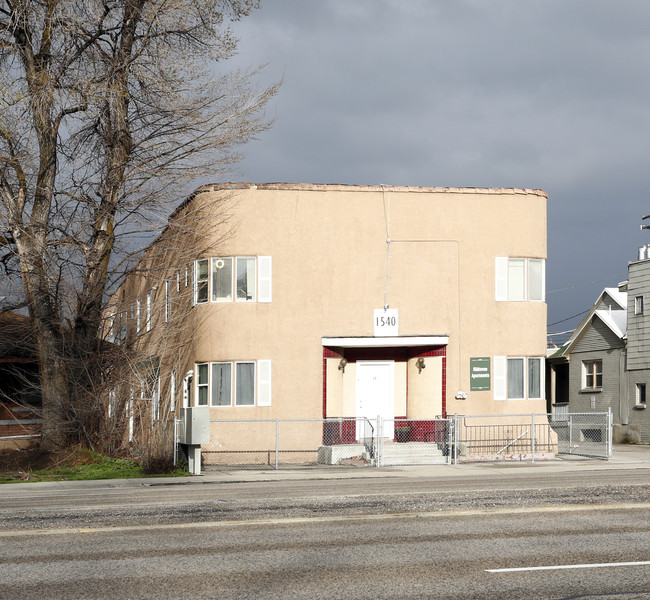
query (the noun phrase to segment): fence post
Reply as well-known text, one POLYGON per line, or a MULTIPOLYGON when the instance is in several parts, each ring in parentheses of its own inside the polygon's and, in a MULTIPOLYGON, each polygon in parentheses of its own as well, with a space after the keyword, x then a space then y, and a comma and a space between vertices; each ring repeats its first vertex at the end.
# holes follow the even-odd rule
POLYGON ((454 418, 453 435, 452 439, 453 457, 453 461, 456 466, 458 463, 458 448, 460 441, 459 431, 460 429, 458 423, 458 415, 455 413, 454 418))
POLYGON ((532 458, 531 460, 534 464, 535 460, 535 415, 533 412, 531 415, 532 429, 531 446, 532 454, 532 458))
POLYGON ((612 449, 613 441, 613 422, 612 411, 611 407, 612 406, 608 407, 607 430, 606 434, 607 436, 607 451, 608 457, 612 457, 613 447, 612 449))
POLYGON ((275 470, 278 470, 279 466, 279 423, 280 423, 279 419, 276 419, 276 435, 275 462, 275 470))
POLYGON ((381 415, 377 415, 376 424, 376 433, 377 441, 376 445, 377 451, 376 462, 376 466, 378 467, 382 466, 383 458, 383 424, 382 420, 381 415))
POLYGON ((572 454, 573 448, 572 437, 573 429, 572 416, 573 415, 569 414, 568 422, 569 428, 569 454, 572 454))
POLYGON ((178 460, 178 426, 177 419, 174 418, 174 429, 173 442, 174 446, 173 453, 173 463, 176 467, 178 460))

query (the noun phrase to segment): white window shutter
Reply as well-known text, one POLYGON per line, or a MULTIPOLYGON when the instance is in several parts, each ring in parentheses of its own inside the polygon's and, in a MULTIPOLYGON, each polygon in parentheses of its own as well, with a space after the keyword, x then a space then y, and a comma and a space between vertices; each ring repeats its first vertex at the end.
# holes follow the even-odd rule
POLYGON ((507 357, 503 356, 495 356, 493 360, 493 388, 494 400, 507 400, 507 357))
POLYGON ((495 297, 496 301, 504 301, 508 300, 508 257, 495 257, 495 297))
MULTIPOLYGON (((196 277, 197 265, 195 260, 192 264, 191 275, 191 305, 192 307, 196 305, 196 277)), ((186 274, 187 276, 187 269, 186 274)), ((187 285, 187 279, 186 282, 187 285)))
POLYGON ((258 406, 271 406, 272 400, 272 396, 271 392, 272 388, 271 383, 271 360, 257 360, 257 402, 258 406))
POLYGON ((272 256, 258 256, 258 302, 272 302, 272 256))

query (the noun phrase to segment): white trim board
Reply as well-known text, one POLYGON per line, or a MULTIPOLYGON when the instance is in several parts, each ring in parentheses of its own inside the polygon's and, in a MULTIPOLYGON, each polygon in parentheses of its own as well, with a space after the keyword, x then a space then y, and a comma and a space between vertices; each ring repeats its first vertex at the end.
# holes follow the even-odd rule
POLYGON ((322 345, 325 346, 350 348, 357 347, 407 347, 430 346, 447 346, 449 339, 449 335, 441 335, 439 336, 405 336, 383 337, 322 337, 322 345))

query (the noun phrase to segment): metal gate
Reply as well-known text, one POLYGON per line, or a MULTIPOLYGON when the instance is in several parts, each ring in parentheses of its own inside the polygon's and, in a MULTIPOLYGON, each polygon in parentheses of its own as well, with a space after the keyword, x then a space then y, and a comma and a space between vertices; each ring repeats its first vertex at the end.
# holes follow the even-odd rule
POLYGON ((612 418, 611 410, 606 413, 566 413, 559 415, 552 415, 551 426, 558 438, 558 455, 608 459, 611 454, 612 446, 612 418))

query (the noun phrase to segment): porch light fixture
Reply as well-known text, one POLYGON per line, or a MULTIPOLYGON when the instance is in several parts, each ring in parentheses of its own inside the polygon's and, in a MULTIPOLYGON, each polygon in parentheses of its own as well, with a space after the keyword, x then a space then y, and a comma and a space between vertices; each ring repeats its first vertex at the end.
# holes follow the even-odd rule
POLYGON ((426 367, 425 362, 423 357, 419 357, 416 361, 415 365, 418 369, 418 373, 421 373, 422 369, 424 369, 426 367))
POLYGON ((340 361, 338 368, 339 370, 343 371, 343 374, 345 372, 345 368, 348 363, 348 360, 344 358, 343 357, 340 361))

